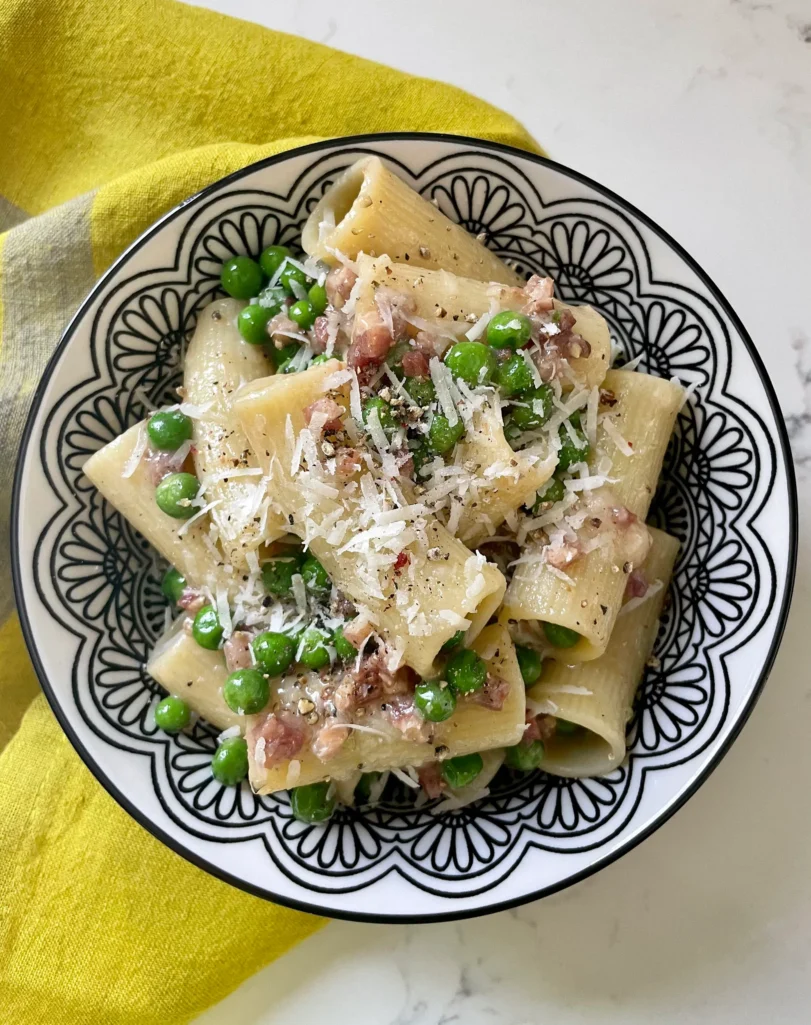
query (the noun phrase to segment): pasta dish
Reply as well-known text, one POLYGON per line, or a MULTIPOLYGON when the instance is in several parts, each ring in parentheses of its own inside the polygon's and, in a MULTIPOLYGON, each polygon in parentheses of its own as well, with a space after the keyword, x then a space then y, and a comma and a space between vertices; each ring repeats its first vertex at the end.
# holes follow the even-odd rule
POLYGON ((175 734, 202 717, 220 731, 211 773, 223 785, 249 784, 260 795, 288 789, 293 815, 307 823, 325 822, 337 804, 362 806, 378 802, 393 777, 444 812, 483 798, 499 770, 592 777, 621 766, 635 693, 652 652, 679 542, 645 522, 678 411, 687 397, 681 383, 638 372, 633 361, 620 365, 606 320, 594 309, 560 302, 548 277, 521 278, 515 270, 394 175, 376 156, 352 165, 325 193, 303 227, 300 253, 278 244, 228 260, 221 270, 224 297, 202 309, 184 354, 177 404, 156 410, 92 456, 83 468, 90 481, 170 565, 161 583, 172 610, 146 668, 167 694, 155 709, 155 727, 175 734))

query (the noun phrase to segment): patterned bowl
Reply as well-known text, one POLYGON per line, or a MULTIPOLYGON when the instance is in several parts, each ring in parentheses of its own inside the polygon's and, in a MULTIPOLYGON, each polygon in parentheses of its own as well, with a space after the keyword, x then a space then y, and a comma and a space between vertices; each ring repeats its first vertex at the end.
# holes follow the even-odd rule
POLYGON ((560 889, 608 864, 652 832, 691 795, 721 759, 751 711, 773 661, 787 616, 796 560, 796 498, 785 427, 762 363, 742 324, 713 283, 672 239, 620 197, 564 167, 519 151, 466 138, 398 133, 313 144, 252 165, 215 184, 168 214, 136 241, 94 288, 69 326, 37 391, 19 459, 14 495, 12 544, 18 604, 30 652, 53 710, 84 761, 116 800, 157 837, 192 862, 241 888, 287 905, 338 917, 384 921, 453 919, 504 908, 560 889), (179 378, 179 356, 200 309, 219 293, 219 267, 228 256, 298 239, 306 215, 342 169, 367 152, 383 155, 407 181, 523 271, 552 275, 563 300, 596 305, 629 355, 642 354, 641 369, 694 385, 696 393, 680 415, 651 518, 683 541, 669 607, 658 634, 656 666, 645 675, 629 731, 630 757, 608 777, 575 781, 543 774, 499 776, 482 803, 438 816, 398 791, 372 811, 341 810, 326 827, 294 820, 285 793, 264 797, 215 783, 208 768, 217 732, 201 721, 191 733, 170 737, 156 729, 152 713, 161 693, 143 666, 165 617, 157 558, 138 534, 97 493, 81 472, 87 456, 145 415, 145 403, 168 403, 179 378))

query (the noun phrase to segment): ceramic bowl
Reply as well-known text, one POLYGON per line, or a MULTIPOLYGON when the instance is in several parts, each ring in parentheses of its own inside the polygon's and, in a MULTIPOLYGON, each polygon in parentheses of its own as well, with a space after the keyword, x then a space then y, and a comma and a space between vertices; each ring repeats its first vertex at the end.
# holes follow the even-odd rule
POLYGON ((750 337, 716 286, 677 243, 625 200, 583 176, 550 161, 502 146, 452 136, 401 134, 335 140, 297 149, 250 166, 213 185, 169 213, 145 233, 99 281, 69 326, 37 391, 19 459, 12 514, 17 600, 26 638, 45 692, 64 730, 97 779, 144 827, 190 861, 235 885, 277 902, 337 917, 392 921, 452 919, 508 907, 558 890, 610 863, 662 824, 701 784, 726 752, 755 704, 777 650, 788 608, 796 554, 795 493, 785 429, 769 379, 750 337), (629 357, 642 355, 640 369, 694 386, 669 448, 651 519, 682 541, 671 597, 629 728, 629 757, 607 777, 574 781, 536 773, 498 776, 487 799, 441 816, 394 787, 373 811, 342 810, 324 827, 295 821, 285 793, 262 797, 215 783, 208 769, 217 731, 199 721, 190 733, 171 737, 155 728, 153 712, 162 692, 144 671, 147 653, 165 623, 159 561, 141 537, 98 494, 81 472, 87 456, 144 416, 150 405, 169 403, 180 377, 179 354, 201 308, 219 294, 219 268, 229 256, 296 240, 310 210, 344 167, 368 152, 379 154, 416 189, 523 271, 551 275, 563 300, 598 307, 629 357))

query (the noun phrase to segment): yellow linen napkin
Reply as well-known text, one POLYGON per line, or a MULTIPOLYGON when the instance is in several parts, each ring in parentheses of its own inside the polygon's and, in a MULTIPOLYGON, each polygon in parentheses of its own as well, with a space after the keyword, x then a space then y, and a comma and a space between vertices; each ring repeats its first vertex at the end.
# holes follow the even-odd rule
POLYGON ((13 463, 31 397, 64 326, 95 279, 128 243, 168 208, 212 181, 253 160, 323 137, 392 130, 442 131, 482 137, 538 150, 516 121, 457 89, 410 76, 289 36, 164 0, 129 0, 108 4, 82 0, 0 0, 0 553, 0 915, 0 1021, 26 1025, 48 1021, 68 1025, 174 1025, 187 1021, 322 924, 322 920, 266 903, 219 882, 163 847, 116 805, 79 761, 40 694, 12 610, 7 536, 13 463))

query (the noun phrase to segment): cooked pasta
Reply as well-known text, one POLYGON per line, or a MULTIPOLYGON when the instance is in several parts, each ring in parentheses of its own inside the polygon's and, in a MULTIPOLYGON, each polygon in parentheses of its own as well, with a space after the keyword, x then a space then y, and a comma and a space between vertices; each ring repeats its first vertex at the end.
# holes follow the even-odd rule
POLYGON ((520 283, 518 275, 480 242, 442 214, 438 208, 415 192, 385 166, 379 157, 371 156, 362 159, 345 171, 314 208, 303 229, 302 244, 305 251, 332 266, 343 258, 353 260, 361 253, 372 255, 389 255, 395 262, 407 262, 416 267, 441 268, 471 277, 513 284, 520 283))
POLYGON ((192 524, 163 515, 154 500, 153 464, 146 452, 146 422, 140 422, 93 455, 84 465, 84 473, 107 500, 145 537, 148 542, 194 586, 216 590, 217 586, 227 586, 226 564, 221 552, 216 546, 209 547, 205 542, 209 528, 208 522, 200 518, 192 524))
POLYGON ((350 597, 377 634, 385 636, 400 660, 423 676, 429 675, 439 650, 460 628, 465 630, 472 641, 501 603, 506 585, 500 571, 453 537, 404 486, 392 496, 386 476, 360 463, 350 474, 340 474, 334 457, 319 458, 319 433, 305 423, 305 412, 321 401, 334 403, 331 450, 350 440, 354 426, 348 413, 349 387, 343 365, 334 361, 295 375, 269 379, 244 389, 235 406, 246 434, 273 481, 277 500, 288 515, 290 527, 319 559, 338 588, 350 597))
POLYGON ((266 769, 263 754, 267 750, 266 721, 272 716, 274 728, 278 716, 284 714, 284 704, 300 700, 298 694, 307 693, 318 699, 318 681, 283 680, 277 692, 279 702, 268 716, 255 716, 248 733, 248 748, 251 784, 258 793, 266 793, 327 780, 342 780, 356 772, 377 772, 408 767, 420 768, 429 763, 477 753, 488 748, 510 746, 520 742, 525 726, 525 702, 524 689, 512 642, 505 628, 495 625, 487 628, 472 645, 472 649, 483 658, 490 674, 508 684, 508 696, 501 709, 493 710, 470 699, 460 702, 454 715, 445 722, 428 724, 416 717, 404 717, 395 724, 379 712, 366 717, 362 724, 327 723, 324 732, 346 738, 332 757, 321 760, 312 751, 266 769))
POLYGON ((244 726, 246 719, 230 709, 223 699, 222 690, 229 674, 222 651, 203 648, 193 638, 188 628, 188 621, 181 616, 159 640, 147 663, 147 671, 168 693, 180 695, 191 709, 214 726, 224 730, 236 725, 244 726))
POLYGON ((644 567, 650 586, 644 597, 629 599, 621 610, 604 653, 597 659, 568 666, 564 658, 550 659, 542 680, 527 692, 528 704, 533 713, 562 719, 569 727, 564 731, 556 730, 545 742, 544 769, 552 774, 577 777, 599 775, 610 772, 621 764, 625 756, 625 736, 634 696, 655 642, 659 619, 678 552, 679 541, 663 532, 651 528, 652 542, 644 567))
POLYGON ((198 319, 197 328, 187 350, 184 368, 185 400, 201 409, 193 428, 194 462, 197 476, 204 484, 211 517, 219 533, 219 543, 227 561, 236 568, 246 568, 246 553, 287 533, 285 518, 272 509, 262 473, 232 410, 233 395, 242 384, 273 374, 273 365, 261 347, 245 344, 237 328, 237 317, 244 304, 232 299, 211 303, 198 319))
POLYGON ((301 255, 279 244, 226 260, 220 278, 228 297, 202 309, 185 357, 179 403, 156 410, 88 460, 84 472, 169 564, 160 586, 177 611, 148 661, 150 675, 168 694, 153 708, 156 727, 170 733, 190 728, 196 714, 221 731, 210 771, 224 787, 248 780, 259 794, 288 789, 293 816, 312 824, 328 820, 336 802, 360 807, 386 800, 393 784, 413 788, 447 812, 486 796, 499 773, 543 769, 566 776, 607 772, 624 758, 625 722, 650 651, 676 552, 676 541, 644 524, 684 390, 678 384, 628 370, 609 370, 612 342, 600 312, 556 300, 552 280, 536 274, 523 283, 509 266, 411 189, 373 156, 356 163, 329 188, 305 224, 301 255))
MULTIPOLYGON (((590 459, 585 483, 599 486, 585 491, 573 514, 563 501, 524 525, 527 539, 506 596, 501 618, 547 622, 579 634, 579 641, 565 653, 569 662, 599 658, 608 645, 630 572, 646 557, 647 533, 642 525, 650 504, 684 390, 676 384, 641 373, 609 370, 604 383, 612 404, 597 418, 596 449, 590 459), (560 536, 559 550, 564 553, 558 563, 550 562, 547 542, 529 540, 534 525, 542 529, 553 528, 560 536), (563 535, 573 518, 580 528, 579 551, 563 535), (562 560, 575 553, 579 557, 566 564, 562 560)), ((571 487, 583 486, 583 479, 573 479, 571 487)), ((578 493, 570 491, 567 500, 578 493)))
MULTIPOLYGON (((368 309, 387 296, 403 296, 411 303, 414 326, 423 326, 427 320, 429 328, 452 341, 464 340, 464 336, 494 312, 507 310, 519 312, 527 305, 528 298, 524 288, 489 280, 480 280, 464 276, 462 269, 427 269, 393 261, 387 254, 376 258, 361 253, 357 258, 358 281, 355 292, 356 310, 368 309)), ((601 384, 609 367, 610 353, 610 332, 605 319, 595 310, 587 306, 570 306, 552 297, 551 314, 575 318, 577 334, 587 343, 587 352, 568 357, 567 367, 571 374, 561 377, 564 388, 571 388, 574 383, 590 388, 601 384)), ((556 329, 559 325, 559 320, 550 322, 556 329)))

